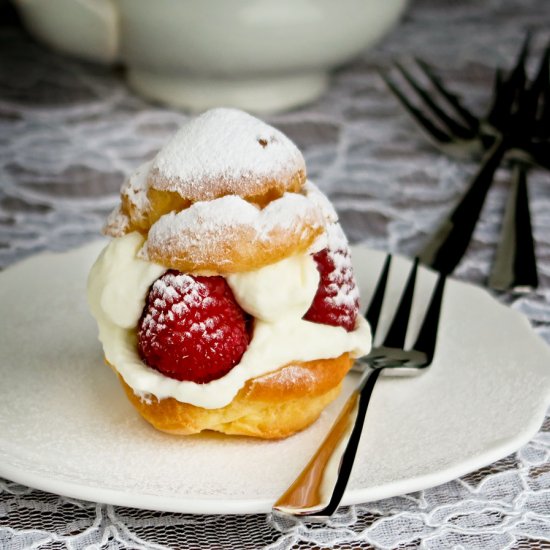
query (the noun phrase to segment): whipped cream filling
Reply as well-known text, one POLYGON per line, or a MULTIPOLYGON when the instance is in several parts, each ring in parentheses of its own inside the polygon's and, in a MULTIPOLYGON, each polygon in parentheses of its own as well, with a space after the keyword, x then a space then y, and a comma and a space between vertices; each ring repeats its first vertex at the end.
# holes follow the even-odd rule
POLYGON ((138 253, 145 239, 137 232, 114 239, 104 250, 91 270, 88 282, 88 298, 92 313, 98 323, 99 335, 107 361, 112 364, 137 395, 146 400, 152 395, 160 399, 171 397, 179 401, 206 408, 219 408, 228 405, 248 380, 276 370, 289 363, 334 358, 348 352, 355 357, 369 353, 371 345, 371 334, 367 322, 360 316, 354 331, 348 333, 345 329, 306 321, 301 318, 313 300, 319 278, 313 259, 307 254, 296 256, 252 272, 231 275, 226 278, 242 308, 256 317, 252 339, 239 364, 223 377, 205 384, 172 379, 149 367, 141 361, 138 353, 136 328, 144 306, 150 285, 168 269, 139 258, 138 253))
POLYGON ((310 254, 293 256, 254 271, 227 275, 226 279, 235 296, 236 300, 243 309, 260 321, 271 322, 281 321, 286 318, 301 318, 308 310, 315 296, 318 286, 320 277, 314 260, 310 254))

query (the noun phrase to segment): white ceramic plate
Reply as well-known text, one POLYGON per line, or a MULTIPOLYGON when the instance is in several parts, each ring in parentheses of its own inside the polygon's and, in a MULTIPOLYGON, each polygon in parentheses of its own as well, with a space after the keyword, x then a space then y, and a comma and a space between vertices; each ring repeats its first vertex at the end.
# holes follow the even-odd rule
MULTIPOLYGON (((307 461, 329 427, 343 399, 328 409, 313 427, 287 440, 272 442, 214 436, 175 437, 159 433, 145 423, 129 405, 113 373, 103 363, 95 325, 88 312, 85 297, 85 276, 104 243, 96 243, 68 253, 39 255, 0 273, 0 300, 3 312, 0 331, 0 475, 33 487, 78 498, 136 507, 190 513, 265 513, 307 461)), ((550 351, 519 314, 499 304, 485 290, 449 280, 444 303, 437 354, 430 371, 416 379, 381 378, 373 396, 357 461, 343 503, 352 504, 393 496, 437 485, 504 457, 529 440, 541 424, 550 396, 550 351)), ((354 249, 354 261, 363 296, 369 295, 385 255, 359 247, 354 249)), ((435 276, 423 270, 415 298, 418 319, 435 276)), ((396 296, 408 271, 408 261, 397 258, 390 279, 390 287, 396 296)))

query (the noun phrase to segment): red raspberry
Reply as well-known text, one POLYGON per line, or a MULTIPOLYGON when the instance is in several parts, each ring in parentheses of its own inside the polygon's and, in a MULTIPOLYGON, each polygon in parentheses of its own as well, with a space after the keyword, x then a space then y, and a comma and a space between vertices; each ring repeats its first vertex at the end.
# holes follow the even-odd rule
POLYGON ((354 330, 359 309, 359 295, 353 273, 350 254, 346 239, 338 225, 329 230, 329 246, 313 256, 320 274, 320 280, 318 289, 310 308, 303 318, 309 321, 334 326, 342 327, 349 332, 354 330))
POLYGON ((192 276, 171 270, 155 281, 149 292, 144 310, 138 326, 138 348, 142 359, 151 367, 172 378, 203 383, 219 378, 232 369, 240 360, 250 342, 249 319, 237 303, 225 279, 221 277, 192 276))

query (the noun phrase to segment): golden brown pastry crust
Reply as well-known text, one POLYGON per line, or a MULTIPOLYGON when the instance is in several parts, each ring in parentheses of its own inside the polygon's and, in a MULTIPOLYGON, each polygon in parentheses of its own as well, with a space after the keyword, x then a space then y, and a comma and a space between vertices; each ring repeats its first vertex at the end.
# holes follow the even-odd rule
MULTIPOLYGON (((135 189, 128 185, 122 186, 120 207, 110 216, 103 233, 116 237, 135 231, 142 233, 146 239, 142 257, 148 260, 184 272, 228 274, 258 269, 293 255, 305 252, 324 231, 323 213, 312 203, 295 215, 294 222, 283 227, 268 223, 232 225, 225 229, 218 227, 215 232, 208 232, 207 224, 202 228, 192 224, 178 228, 178 232, 171 232, 159 239, 150 236, 158 234, 160 220, 162 226, 166 219, 176 213, 184 215, 197 203, 197 196, 183 197, 175 191, 154 189, 149 178, 143 191, 147 200, 135 201, 135 189)), ((267 179, 258 181, 253 194, 247 194, 247 186, 238 194, 225 194, 208 199, 207 203, 222 197, 235 196, 257 207, 259 213, 275 201, 285 201, 284 192, 302 196, 300 191, 305 181, 305 172, 299 171, 286 181, 267 179)))
POLYGON ((305 183, 306 179, 305 169, 288 170, 286 174, 282 174, 276 179, 269 177, 258 177, 252 174, 250 178, 241 178, 237 180, 226 177, 213 180, 207 180, 201 181, 201 185, 193 188, 193 193, 183 194, 177 191, 180 187, 175 183, 167 181, 165 176, 157 169, 152 168, 149 178, 149 189, 148 194, 152 209, 161 215, 171 210, 161 210, 153 197, 167 193, 178 196, 181 200, 186 201, 190 204, 200 201, 207 201, 229 195, 236 195, 240 196, 249 202, 254 203, 262 207, 275 199, 280 197, 286 192, 299 192, 305 183))
POLYGON ((126 219, 123 228, 108 224, 104 228, 104 234, 116 237, 135 231, 146 234, 154 223, 164 215, 170 212, 179 212, 188 208, 196 202, 212 200, 230 195, 236 195, 251 203, 263 208, 273 201, 282 197, 285 192, 298 193, 300 192, 306 180, 305 171, 300 170, 290 176, 287 181, 271 179, 258 180, 255 186, 234 193, 228 192, 236 185, 216 186, 222 191, 215 193, 198 193, 193 196, 182 196, 177 191, 154 188, 154 181, 158 182, 161 177, 158 173, 147 181, 147 188, 145 192, 147 199, 138 205, 133 199, 134 190, 128 186, 123 186, 121 193, 121 203, 118 214, 126 219))
POLYGON ((326 405, 335 399, 339 393, 343 379, 354 362, 347 353, 333 359, 324 359, 302 363, 290 364, 272 373, 249 380, 229 405, 216 409, 207 409, 180 402, 173 398, 159 400, 153 397, 150 402, 144 401, 118 376, 129 400, 144 418, 157 429, 171 434, 188 435, 208 430, 234 435, 243 435, 271 439, 286 437, 309 426, 316 420, 326 405))
POLYGON ((149 239, 143 248, 148 260, 182 272, 226 274, 237 273, 255 270, 282 260, 293 255, 304 253, 309 249, 317 237, 323 233, 324 228, 319 222, 319 218, 304 212, 303 217, 296 219, 292 227, 274 227, 264 236, 262 228, 251 225, 234 226, 226 232, 223 240, 217 232, 210 233, 205 227, 199 235, 192 226, 181 228, 173 238, 169 235, 161 239, 149 239))

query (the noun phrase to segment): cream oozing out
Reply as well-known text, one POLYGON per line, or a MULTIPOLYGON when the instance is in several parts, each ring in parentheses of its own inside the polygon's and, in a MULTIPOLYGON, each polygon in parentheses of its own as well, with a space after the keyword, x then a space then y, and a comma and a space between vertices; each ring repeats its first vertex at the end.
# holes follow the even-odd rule
POLYGON ((239 364, 223 377, 205 384, 172 379, 145 365, 138 356, 136 329, 150 285, 165 272, 167 268, 137 257, 144 240, 140 233, 132 233, 115 239, 107 246, 96 262, 90 274, 88 284, 88 297, 92 313, 98 322, 99 334, 107 361, 112 364, 135 393, 147 400, 152 395, 160 399, 172 397, 179 401, 206 408, 218 408, 229 404, 248 380, 274 371, 287 364, 326 358, 335 358, 348 351, 353 356, 365 355, 370 350, 371 340, 370 330, 365 320, 359 317, 355 330, 349 333, 343 328, 309 322, 301 319, 314 297, 319 278, 313 259, 307 254, 292 257, 252 272, 230 275, 227 279, 241 307, 256 317, 252 339, 239 364))
POLYGON ((292 256, 276 263, 254 271, 228 275, 226 279, 239 305, 248 313, 258 320, 266 322, 276 322, 288 317, 292 319, 303 317, 311 305, 319 284, 319 274, 312 256, 307 254, 292 256))

